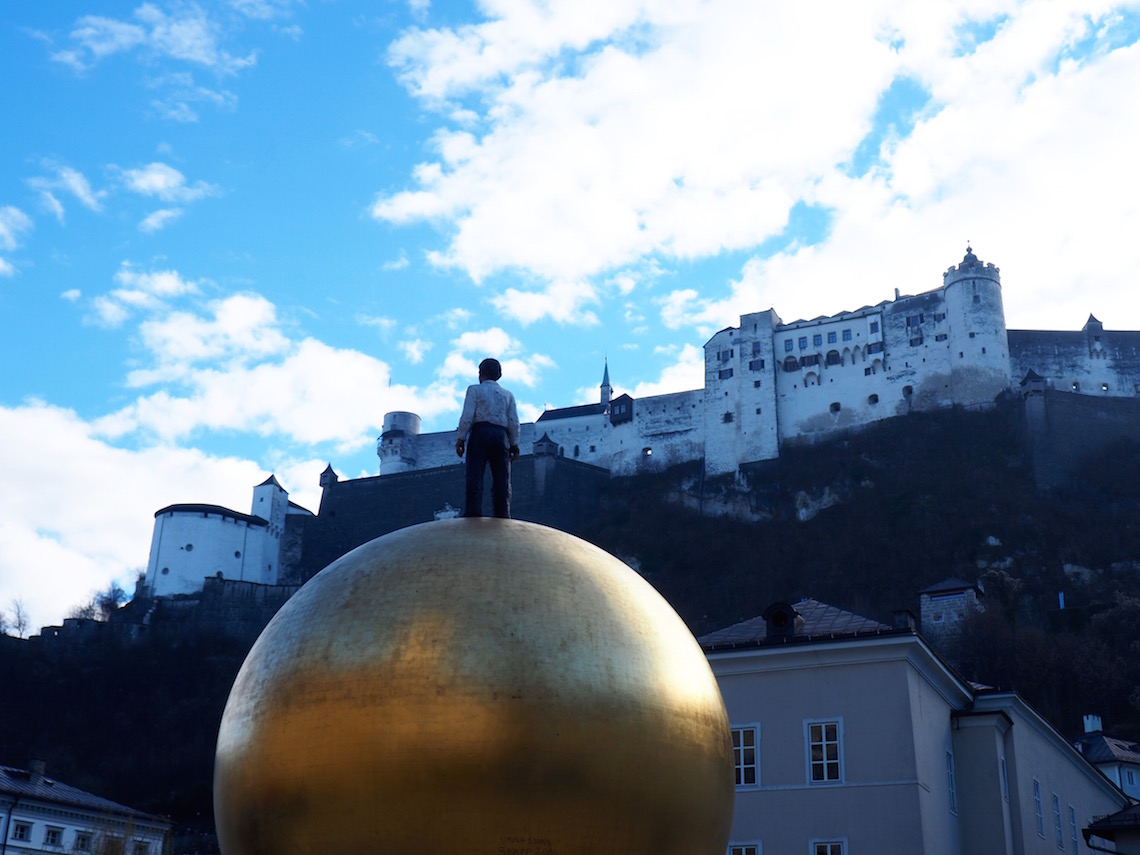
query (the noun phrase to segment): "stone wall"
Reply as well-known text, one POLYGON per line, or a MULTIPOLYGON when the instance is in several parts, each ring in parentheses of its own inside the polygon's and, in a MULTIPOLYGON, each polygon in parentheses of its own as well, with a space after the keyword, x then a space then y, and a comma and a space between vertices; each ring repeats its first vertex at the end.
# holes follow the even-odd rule
POLYGON ((1125 398, 1097 397, 1052 389, 1028 394, 1025 400, 1026 440, 1037 485, 1044 488, 1058 487, 1069 483, 1073 473, 1088 455, 1116 440, 1129 439, 1140 443, 1140 398, 1125 398))

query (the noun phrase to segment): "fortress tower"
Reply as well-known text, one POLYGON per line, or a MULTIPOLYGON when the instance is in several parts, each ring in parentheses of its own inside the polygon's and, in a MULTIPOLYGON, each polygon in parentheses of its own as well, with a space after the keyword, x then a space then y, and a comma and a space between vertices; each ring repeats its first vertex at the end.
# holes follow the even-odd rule
POLYGON ((396 411, 384 414, 382 431, 377 443, 377 453, 380 459, 380 473, 385 474, 410 471, 417 469, 416 442, 421 426, 421 418, 415 413, 396 411))
POLYGON ((1008 340, 1002 298, 999 269, 991 263, 983 264, 968 245, 965 257, 959 265, 950 267, 944 274, 943 290, 949 329, 949 344, 951 397, 954 403, 969 407, 991 404, 998 394, 1010 387, 1011 375, 1008 340))

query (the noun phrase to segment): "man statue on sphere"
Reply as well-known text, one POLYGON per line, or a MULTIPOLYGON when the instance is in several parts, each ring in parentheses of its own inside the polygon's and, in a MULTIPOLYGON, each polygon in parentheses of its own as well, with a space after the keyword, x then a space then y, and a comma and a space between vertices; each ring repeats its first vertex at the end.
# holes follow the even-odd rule
POLYGON ((461 457, 467 452, 465 505, 463 517, 483 517, 483 489, 485 469, 489 465, 491 470, 493 513, 495 517, 510 518, 511 483, 511 463, 519 458, 519 421, 514 395, 498 383, 502 373, 499 361, 488 357, 479 364, 479 383, 468 387, 458 429, 456 452, 461 457))

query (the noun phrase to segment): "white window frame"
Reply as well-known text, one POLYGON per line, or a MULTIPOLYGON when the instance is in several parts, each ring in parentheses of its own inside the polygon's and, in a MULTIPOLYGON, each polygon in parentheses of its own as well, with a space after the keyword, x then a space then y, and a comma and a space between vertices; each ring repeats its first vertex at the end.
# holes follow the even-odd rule
POLYGON ((1065 842, 1062 817, 1059 797, 1055 792, 1051 793, 1055 827, 1055 841, 1058 849, 1064 851, 1065 847, 1065 842))
POLYGON ((1032 779, 1034 796, 1036 828, 1038 836, 1044 839, 1045 837, 1042 796, 1040 783, 1038 779, 1032 779))
POLYGON ((956 776, 954 756, 952 750, 946 750, 946 760, 950 813, 956 817, 958 814, 958 804, 956 788, 956 776))
POLYGON ((847 855, 847 838, 814 838, 809 841, 809 855, 847 855), (828 847, 828 848, 821 851, 818 847, 828 847))
POLYGON ((14 841, 26 842, 30 841, 33 823, 22 821, 13 821, 10 839, 14 841))
POLYGON ((732 725, 730 729, 733 736, 734 774, 739 774, 741 781, 734 786, 738 790, 750 790, 759 789, 761 785, 760 764, 761 730, 759 722, 751 722, 742 724, 732 725), (749 783, 745 781, 745 770, 750 766, 744 762, 743 754, 746 748, 743 744, 744 732, 751 732, 753 736, 753 758, 754 762, 751 766, 753 772, 754 782, 749 783), (736 736, 739 732, 741 736, 741 743, 738 747, 736 741, 736 736), (738 761, 738 751, 740 756, 738 761))
POLYGON ((44 847, 57 847, 62 848, 63 842, 63 828, 56 826, 46 826, 44 832, 44 847), (54 836, 54 840, 50 839, 54 836))
POLYGON ((73 847, 75 851, 84 852, 90 852, 92 848, 92 844, 94 836, 92 832, 82 831, 77 831, 75 837, 75 841, 73 847))
POLYGON ((1068 807, 1070 831, 1073 855, 1079 855, 1079 843, 1076 816, 1074 807, 1070 804, 1068 807))
POLYGON ((807 784, 811 786, 829 786, 842 785, 845 781, 845 767, 843 745, 843 717, 828 717, 822 718, 804 719, 804 728, 805 766, 807 784), (825 728, 822 733, 823 738, 819 744, 825 750, 822 762, 824 767, 824 777, 819 780, 813 779, 812 728, 816 726, 821 726, 825 728), (826 729, 827 725, 835 725, 836 737, 834 741, 836 748, 836 758, 838 770, 838 777, 833 779, 827 777, 827 766, 829 762, 826 756, 826 746, 832 742, 826 738, 826 729))
POLYGON ((726 851, 726 855, 763 855, 762 846, 762 842, 758 840, 752 841, 730 841, 726 851))

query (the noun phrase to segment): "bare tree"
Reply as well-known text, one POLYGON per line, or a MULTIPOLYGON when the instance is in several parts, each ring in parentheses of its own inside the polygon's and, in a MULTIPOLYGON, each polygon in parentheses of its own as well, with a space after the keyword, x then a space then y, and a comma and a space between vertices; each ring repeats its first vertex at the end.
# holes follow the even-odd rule
POLYGON ((98 620, 108 621, 112 616, 127 599, 127 594, 118 583, 113 581, 107 589, 97 594, 94 600, 98 620))
POLYGON ((18 638, 25 638, 28 630, 29 620, 25 607, 21 600, 13 598, 11 608, 11 626, 16 632, 18 638))

